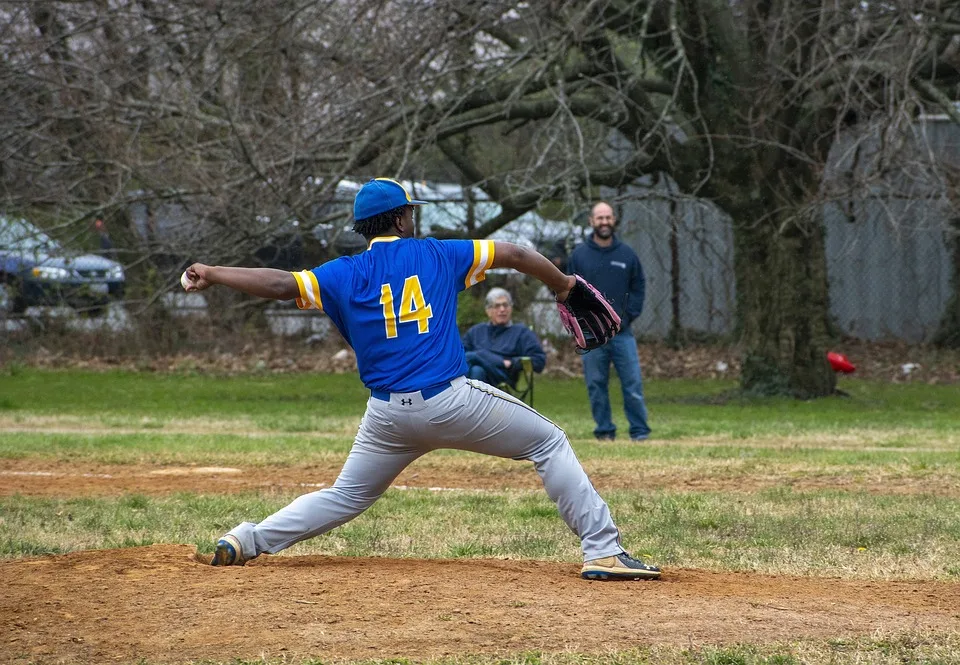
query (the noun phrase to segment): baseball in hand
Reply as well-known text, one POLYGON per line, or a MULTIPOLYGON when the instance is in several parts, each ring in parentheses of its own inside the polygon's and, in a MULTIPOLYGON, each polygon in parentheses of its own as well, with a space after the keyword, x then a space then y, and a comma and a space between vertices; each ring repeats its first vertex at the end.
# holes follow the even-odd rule
POLYGON ((191 280, 189 279, 186 271, 184 271, 181 276, 180 281, 182 286, 184 290, 188 290, 191 284, 191 280))

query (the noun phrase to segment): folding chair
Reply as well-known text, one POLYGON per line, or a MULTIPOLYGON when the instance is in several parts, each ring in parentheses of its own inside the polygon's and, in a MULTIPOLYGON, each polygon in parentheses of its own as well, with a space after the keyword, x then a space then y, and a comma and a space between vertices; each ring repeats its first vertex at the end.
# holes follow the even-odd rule
POLYGON ((521 365, 521 370, 518 376, 515 387, 505 382, 498 385, 498 388, 516 397, 531 407, 533 406, 534 390, 534 372, 531 359, 530 357, 525 356, 519 358, 521 365))

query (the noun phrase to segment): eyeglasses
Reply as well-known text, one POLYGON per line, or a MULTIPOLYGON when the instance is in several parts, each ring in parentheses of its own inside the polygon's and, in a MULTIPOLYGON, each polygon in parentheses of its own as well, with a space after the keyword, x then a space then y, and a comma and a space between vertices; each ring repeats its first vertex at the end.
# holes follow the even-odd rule
POLYGON ((508 309, 513 306, 509 303, 495 303, 487 306, 488 309, 508 309))

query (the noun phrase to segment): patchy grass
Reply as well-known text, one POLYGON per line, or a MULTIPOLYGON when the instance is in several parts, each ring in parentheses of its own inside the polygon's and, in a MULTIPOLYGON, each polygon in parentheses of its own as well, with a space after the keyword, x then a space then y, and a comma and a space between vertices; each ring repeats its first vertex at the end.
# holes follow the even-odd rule
MULTIPOLYGON (((23 369, 0 380, 0 414, 7 418, 46 415, 77 415, 99 419, 104 425, 143 422, 145 417, 158 428, 174 420, 192 419, 249 422, 260 428, 290 432, 339 431, 362 416, 367 393, 355 374, 198 375, 74 371, 60 372, 23 369)), ((955 436, 960 393, 955 386, 914 384, 896 385, 845 380, 844 388, 850 397, 834 397, 808 401, 732 396, 735 383, 728 380, 682 380, 649 381, 645 387, 656 440, 715 435, 742 438, 766 435, 790 436, 813 432, 841 434, 852 429, 877 432, 922 430, 955 436)), ((537 409, 564 427, 572 438, 590 438, 593 428, 583 380, 550 378, 537 381, 537 409)), ((614 379, 611 390, 615 419, 622 432, 625 428, 618 385, 614 379)))
MULTIPOLYGON (((729 493, 613 491, 604 495, 622 531, 626 548, 668 566, 861 579, 960 579, 960 516, 954 499, 929 496, 892 497, 833 491, 796 492, 782 488, 732 497, 729 493)), ((489 557, 574 561, 580 558, 579 546, 542 490, 466 491, 392 490, 360 517, 324 535, 293 547, 286 553, 430 558, 489 557)), ((201 552, 210 552, 217 536, 243 521, 258 521, 287 503, 297 494, 247 494, 230 496, 181 494, 163 497, 132 495, 116 498, 47 499, 12 496, 0 498, 0 554, 7 558, 91 548, 110 548, 173 542, 196 544, 201 552)))
MULTIPOLYGON (((582 382, 543 382, 538 395, 543 411, 567 429, 586 468, 614 509, 629 545, 668 565, 862 577, 957 577, 960 557, 960 426, 960 390, 941 386, 857 384, 847 389, 854 396, 809 402, 729 398, 730 382, 692 380, 655 383, 649 387, 651 416, 657 436, 645 445, 594 442, 582 382)), ((22 371, 2 382, 0 400, 16 405, 0 413, 0 459, 137 465, 292 466, 336 464, 346 457, 366 396, 355 375, 214 376, 22 371)), ((392 491, 361 518, 298 548, 335 554, 376 552, 386 556, 499 556, 576 560, 579 550, 542 491, 516 491, 508 488, 533 486, 529 465, 456 451, 438 451, 418 461, 416 466, 458 476, 500 480, 502 490, 445 494, 392 491)), ((160 542, 185 542, 209 549, 215 536, 242 520, 264 517, 293 496, 208 496, 138 497, 133 509, 121 499, 0 499, 0 533, 3 556, 160 542)))
MULTIPOLYGON (((647 391, 654 436, 647 444, 595 443, 585 390, 580 380, 540 380, 536 406, 568 432, 581 460, 609 504, 630 551, 667 567, 870 580, 960 580, 960 393, 955 386, 889 385, 843 379, 847 396, 807 402, 742 398, 730 381, 686 380, 648 382, 647 391)), ((214 376, 40 371, 25 368, 0 377, 0 464, 175 465, 307 467, 336 464, 346 457, 367 397, 355 375, 214 376)), ((392 489, 363 515, 325 535, 296 545, 279 556, 313 554, 430 558, 497 557, 579 562, 581 550, 526 464, 455 451, 440 451, 417 461, 416 467, 465 478, 483 478, 488 489, 441 491, 392 489)), ((186 543, 209 555, 216 537, 243 520, 260 520, 296 496, 291 491, 274 491, 228 495, 187 493, 109 497, 0 497, 0 558, 15 558, 95 548, 118 548, 161 543, 186 543)), ((436 665, 752 664, 833 663, 960 663, 960 635, 922 635, 906 632, 891 636, 785 644, 659 647, 593 656, 531 652, 495 657, 466 656, 428 661, 436 665)), ((626 429, 615 385, 614 410, 621 432, 626 429)))

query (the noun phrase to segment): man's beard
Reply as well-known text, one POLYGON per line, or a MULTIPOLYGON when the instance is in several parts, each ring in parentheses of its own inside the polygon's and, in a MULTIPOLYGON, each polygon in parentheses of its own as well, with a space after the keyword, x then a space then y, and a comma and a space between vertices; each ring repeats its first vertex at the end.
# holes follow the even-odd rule
POLYGON ((600 238, 605 240, 612 237, 614 233, 613 227, 604 225, 595 228, 594 233, 600 238))

